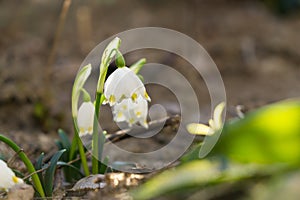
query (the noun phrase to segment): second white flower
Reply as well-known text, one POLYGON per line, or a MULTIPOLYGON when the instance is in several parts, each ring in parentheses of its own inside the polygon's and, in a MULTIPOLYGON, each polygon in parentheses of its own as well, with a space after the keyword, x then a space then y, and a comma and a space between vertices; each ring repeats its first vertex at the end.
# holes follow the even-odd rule
POLYGON ((135 102, 128 98, 123 100, 119 103, 116 104, 113 109, 114 119, 117 122, 121 122, 126 121, 129 125, 130 127, 134 124, 138 122, 143 126, 148 129, 147 118, 148 108, 148 104, 146 100, 139 96, 135 102))

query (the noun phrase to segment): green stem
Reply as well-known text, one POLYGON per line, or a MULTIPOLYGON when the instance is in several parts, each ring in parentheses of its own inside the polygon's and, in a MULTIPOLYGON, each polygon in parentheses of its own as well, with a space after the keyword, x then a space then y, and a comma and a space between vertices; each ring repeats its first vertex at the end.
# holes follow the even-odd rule
MULTIPOLYGON (((75 159, 75 155, 77 148, 77 139, 75 138, 78 138, 74 136, 72 140, 70 151, 69 157, 69 161, 70 161, 74 159, 75 159)), ((75 130, 75 125, 74 128, 75 130)))
POLYGON ((98 174, 99 158, 99 150, 98 152, 99 145, 98 128, 98 123, 96 115, 94 119, 94 124, 92 140, 92 173, 94 174, 98 174))
POLYGON ((99 172, 99 158, 100 160, 102 156, 103 146, 103 134, 101 133, 102 134, 100 140, 101 138, 100 149, 101 147, 100 154, 99 153, 99 145, 98 124, 100 110, 100 106, 104 100, 103 92, 104 88, 104 84, 107 73, 108 68, 112 58, 112 54, 116 52, 118 47, 116 48, 111 50, 107 58, 101 60, 100 69, 99 79, 98 80, 96 93, 95 108, 95 112, 96 116, 95 117, 93 131, 92 152, 93 153, 92 160, 92 170, 93 174, 98 174, 99 172))
POLYGON ((79 150, 79 152, 81 159, 82 164, 84 172, 86 176, 89 176, 90 172, 89 174, 89 170, 86 157, 83 145, 81 140, 79 136, 77 135, 79 134, 76 134, 77 142, 79 150))
POLYGON ((101 95, 103 92, 104 88, 104 84, 107 73, 108 66, 106 67, 105 67, 101 65, 100 68, 100 73, 97 85, 97 89, 96 96, 97 98, 97 95, 101 95))
POLYGON ((97 119, 99 119, 100 107, 101 104, 103 100, 102 99, 102 93, 101 92, 97 92, 96 95, 95 110, 96 115, 97 119))
POLYGON ((92 160, 92 173, 94 174, 98 174, 99 172, 99 144, 98 127, 98 122, 100 110, 101 101, 102 93, 98 92, 96 94, 95 109, 95 113, 96 115, 94 121, 93 135, 92 148, 93 153, 92 160))
MULTIPOLYGON (((87 176, 89 176, 89 170, 86 157, 83 145, 78 133, 78 129, 76 123, 74 123, 74 127, 75 135, 74 134, 75 140, 73 142, 75 141, 77 144, 79 152, 81 159, 82 166, 85 174, 87 176)), ((72 157, 72 155, 74 151, 74 150, 71 149, 70 157, 72 157)), ((74 118, 74 122, 75 121, 78 119, 74 118)))
POLYGON ((45 195, 41 182, 31 161, 30 160, 27 156, 18 145, 11 140, 4 136, 5 135, 0 134, 0 140, 5 143, 12 148, 15 152, 19 154, 19 156, 26 166, 28 171, 28 172, 32 174, 32 179, 34 183, 35 187, 37 191, 40 195, 41 197, 45 197, 45 195))

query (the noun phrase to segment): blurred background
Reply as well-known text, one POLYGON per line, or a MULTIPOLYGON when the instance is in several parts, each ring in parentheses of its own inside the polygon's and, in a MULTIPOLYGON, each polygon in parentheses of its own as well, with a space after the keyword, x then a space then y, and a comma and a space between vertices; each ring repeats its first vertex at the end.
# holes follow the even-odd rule
POLYGON ((218 66, 225 83, 229 105, 241 104, 251 108, 277 100, 299 95, 299 82, 300 44, 299 33, 300 29, 299 0, 268 0, 262 1, 254 0, 214 0, 210 1, 204 0, 171 1, 167 0, 130 0, 58 1, 49 1, 31 0, 29 1, 0 1, 0 92, 0 131, 25 130, 41 130, 45 132, 57 131, 58 126, 71 131, 70 99, 72 84, 79 66, 87 54, 99 43, 108 37, 122 31, 138 27, 151 26, 163 27, 176 30, 188 35, 200 43, 206 49, 218 66))
POLYGON ((252 1, 244 0, 215 0, 211 1, 201 0, 174 1, 164 0, 122 0, 66 1, 64 6, 64 1, 46 1, 33 0, 29 1, 0 1, 0 89, 0 131, 39 129, 48 132, 55 131, 59 127, 70 130, 71 124, 70 105, 71 87, 77 71, 83 59, 96 45, 108 37, 122 31, 138 27, 151 26, 163 27, 176 30, 188 35, 200 43, 208 52, 216 63, 224 79, 229 105, 241 104, 251 108, 277 100, 299 95, 299 82, 300 44, 299 33, 300 29, 299 4, 297 0, 252 1))

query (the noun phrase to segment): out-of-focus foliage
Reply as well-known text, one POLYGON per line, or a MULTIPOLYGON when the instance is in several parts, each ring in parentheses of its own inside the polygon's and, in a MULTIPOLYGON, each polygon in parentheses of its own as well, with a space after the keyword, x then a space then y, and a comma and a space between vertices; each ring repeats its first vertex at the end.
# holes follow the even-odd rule
POLYGON ((222 155, 230 159, 241 162, 252 162, 268 164, 277 163, 287 163, 292 165, 296 165, 300 164, 300 100, 286 100, 262 108, 248 114, 242 119, 234 120, 226 123, 220 139, 218 142, 211 155, 222 155))
POLYGON ((190 162, 173 169, 164 172, 148 181, 143 185, 136 190, 132 192, 134 199, 151 199, 161 195, 164 195, 169 193, 186 194, 186 191, 196 189, 202 189, 205 187, 223 183, 228 182, 236 182, 254 177, 259 177, 266 176, 285 168, 285 166, 281 165, 272 166, 272 167, 266 165, 248 164, 249 165, 236 164, 230 163, 226 168, 222 169, 222 163, 218 160, 213 161, 207 160, 197 160, 190 162))
POLYGON ((235 182, 240 180, 262 175, 270 175, 285 170, 291 170, 300 165, 300 100, 286 100, 262 108, 248 114, 242 119, 237 119, 226 123, 221 137, 213 151, 209 155, 209 159, 190 161, 196 159, 201 145, 199 145, 192 152, 182 159, 183 164, 177 168, 165 172, 153 178, 132 193, 138 199, 147 199, 166 194, 170 192, 180 192, 180 190, 190 188, 203 188, 203 186, 218 184, 226 182, 235 182), (212 159, 216 157, 221 159, 212 159))
POLYGON ((298 200, 300 195, 299 188, 300 176, 300 172, 298 171, 292 171, 294 172, 284 173, 279 175, 273 176, 269 179, 264 181, 261 183, 255 185, 250 191, 249 198, 247 199, 262 200, 274 199, 279 200, 298 200))

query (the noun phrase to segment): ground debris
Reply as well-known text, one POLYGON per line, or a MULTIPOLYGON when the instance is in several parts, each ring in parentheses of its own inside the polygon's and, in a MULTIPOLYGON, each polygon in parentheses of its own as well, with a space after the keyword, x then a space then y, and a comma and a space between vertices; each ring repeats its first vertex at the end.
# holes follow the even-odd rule
POLYGON ((95 190, 103 188, 106 186, 105 179, 105 175, 99 174, 95 175, 91 175, 87 177, 80 179, 73 187, 70 191, 74 191, 74 192, 78 191, 82 191, 95 190))
MULTIPOLYGON (((74 185, 72 189, 68 190, 68 195, 66 196, 82 196, 88 193, 89 192, 102 191, 101 195, 105 194, 106 192, 104 191, 121 191, 126 192, 129 187, 133 187, 139 185, 140 181, 144 179, 144 175, 127 173, 108 173, 104 175, 100 174, 95 175, 91 175, 80 180, 74 185)), ((89 197, 90 195, 95 196, 93 193, 93 195, 89 193, 89 197)))
POLYGON ((10 189, 7 195, 7 200, 29 200, 33 199, 34 195, 34 190, 32 186, 25 184, 18 184, 16 185, 10 189))

